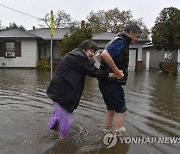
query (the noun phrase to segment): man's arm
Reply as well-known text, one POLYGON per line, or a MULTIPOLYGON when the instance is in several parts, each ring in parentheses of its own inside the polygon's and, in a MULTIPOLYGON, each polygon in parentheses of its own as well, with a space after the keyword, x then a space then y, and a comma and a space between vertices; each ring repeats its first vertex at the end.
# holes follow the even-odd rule
POLYGON ((105 61, 108 66, 108 68, 109 66, 114 73, 114 76, 119 79, 123 78, 124 76, 123 71, 118 69, 113 60, 109 54, 107 50, 104 50, 101 54, 102 59, 105 61))

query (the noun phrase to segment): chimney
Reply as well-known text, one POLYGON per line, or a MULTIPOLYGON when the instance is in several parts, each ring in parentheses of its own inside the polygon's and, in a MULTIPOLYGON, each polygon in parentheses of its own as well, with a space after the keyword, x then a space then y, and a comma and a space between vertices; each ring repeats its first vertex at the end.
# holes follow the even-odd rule
POLYGON ((81 28, 85 28, 85 21, 83 19, 81 22, 81 28))

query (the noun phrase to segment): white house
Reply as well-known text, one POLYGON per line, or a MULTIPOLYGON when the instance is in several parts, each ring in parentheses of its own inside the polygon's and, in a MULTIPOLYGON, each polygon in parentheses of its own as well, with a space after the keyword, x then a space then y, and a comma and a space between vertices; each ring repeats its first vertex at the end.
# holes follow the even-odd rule
MULTIPOLYGON (((39 37, 43 39, 39 40, 38 41, 38 59, 40 59, 49 58, 51 55, 51 38, 50 29, 48 28, 40 28, 36 29, 34 28, 31 30, 27 32, 29 32, 34 35, 38 36, 39 37)), ((57 28, 56 30, 55 28, 55 33, 53 37, 52 36, 53 44, 53 59, 58 59, 62 58, 60 56, 59 50, 60 51, 58 44, 59 41, 63 39, 64 35, 70 35, 69 29, 65 28, 57 28)))
POLYGON ((42 39, 39 37, 22 30, 16 29, 10 29, 12 30, 1 31, 0 34, 0 67, 35 67, 38 58, 38 54, 37 53, 38 49, 37 40, 42 39))
POLYGON ((162 62, 169 61, 176 62, 180 63, 180 59, 177 58, 180 57, 180 50, 171 51, 159 50, 155 49, 153 44, 151 41, 150 43, 144 44, 142 47, 143 51, 142 56, 142 58, 144 62, 144 66, 146 70, 153 69, 159 69, 159 63, 162 62))
MULTIPOLYGON (((39 59, 48 58, 50 57, 50 41, 51 37, 49 28, 37 29, 33 28, 35 29, 28 31, 26 31, 18 29, 13 29, 2 31, 0 33, 0 67, 36 67, 36 64, 39 59)), ((53 38, 53 53, 55 54, 52 56, 58 59, 60 57, 58 48, 57 41, 61 40, 69 31, 68 29, 56 29, 55 37, 54 35, 53 38)))
MULTIPOLYGON (((2 31, 0 33, 0 67, 36 67, 36 64, 38 60, 46 58, 50 58, 51 47, 50 44, 51 37, 49 28, 41 28, 37 29, 33 28, 32 30, 28 31, 21 30, 17 29, 13 29, 2 31)), ((130 58, 129 65, 129 69, 134 70, 142 70, 143 63, 142 52, 142 47, 145 42, 148 40, 144 40, 140 39, 136 44, 132 45, 130 45, 130 53, 129 51, 130 58)), ((61 58, 59 52, 60 50, 58 46, 58 42, 67 34, 69 35, 69 29, 57 29, 55 30, 55 34, 53 37, 53 59, 59 59, 61 58)), ((96 42, 99 47, 99 50, 103 50, 108 42, 109 41, 117 34, 106 32, 102 32, 104 33, 93 34, 92 40, 96 42)))

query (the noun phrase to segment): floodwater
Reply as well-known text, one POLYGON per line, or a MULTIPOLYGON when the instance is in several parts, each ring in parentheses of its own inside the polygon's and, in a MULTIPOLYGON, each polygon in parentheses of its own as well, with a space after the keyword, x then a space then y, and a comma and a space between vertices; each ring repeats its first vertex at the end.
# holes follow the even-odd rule
POLYGON ((160 74, 157 72, 146 72, 136 73, 133 71, 129 71, 129 79, 127 85, 124 87, 125 91, 128 110, 127 118, 124 124, 127 130, 125 136, 127 140, 123 142, 118 141, 114 147, 110 148, 106 148, 102 139, 103 137, 102 128, 105 117, 105 113, 106 109, 99 91, 96 79, 87 77, 85 88, 78 109, 74 112, 75 116, 75 120, 72 127, 72 131, 70 137, 59 141, 58 130, 53 131, 48 129, 47 126, 52 110, 52 101, 46 97, 46 91, 50 78, 50 72, 39 72, 32 70, 0 69, 0 154, 70 154, 179 154, 180 148, 180 75, 176 76, 171 76, 160 74), (134 143, 130 142, 130 138, 159 139, 167 140, 161 142, 155 141, 134 143), (170 143, 170 139, 174 139, 174 141, 170 143))

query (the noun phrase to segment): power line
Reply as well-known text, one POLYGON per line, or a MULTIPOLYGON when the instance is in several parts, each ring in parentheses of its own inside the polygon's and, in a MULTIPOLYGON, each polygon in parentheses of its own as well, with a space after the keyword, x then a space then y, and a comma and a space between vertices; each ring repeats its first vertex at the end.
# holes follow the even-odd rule
POLYGON ((33 16, 28 14, 15 9, 9 7, 2 4, 0 4, 2 6, 9 9, 14 11, 25 15, 36 19, 39 20, 44 20, 44 19, 33 16))

